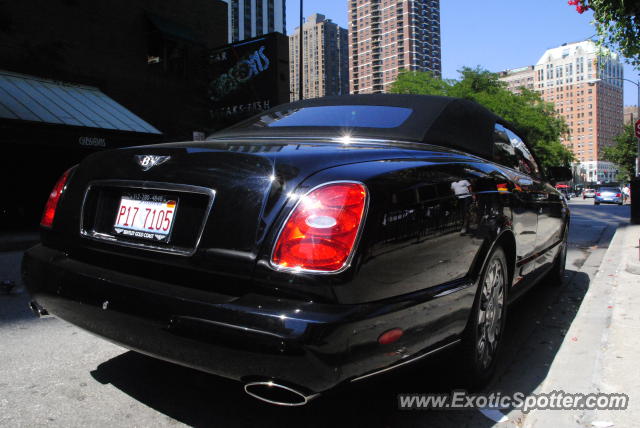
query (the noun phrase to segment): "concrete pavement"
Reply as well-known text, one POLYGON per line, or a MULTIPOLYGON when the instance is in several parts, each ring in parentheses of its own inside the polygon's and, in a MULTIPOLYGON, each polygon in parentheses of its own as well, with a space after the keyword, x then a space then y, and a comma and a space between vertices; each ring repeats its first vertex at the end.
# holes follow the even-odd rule
POLYGON ((571 393, 624 393, 629 395, 629 408, 623 411, 615 410, 538 410, 527 415, 525 427, 584 427, 599 426, 632 427, 640 425, 640 372, 637 367, 638 355, 640 348, 640 276, 632 272, 639 272, 638 247, 640 236, 640 225, 621 224, 618 229, 591 283, 574 321, 568 331, 545 380, 535 392, 548 392, 559 390, 571 393))

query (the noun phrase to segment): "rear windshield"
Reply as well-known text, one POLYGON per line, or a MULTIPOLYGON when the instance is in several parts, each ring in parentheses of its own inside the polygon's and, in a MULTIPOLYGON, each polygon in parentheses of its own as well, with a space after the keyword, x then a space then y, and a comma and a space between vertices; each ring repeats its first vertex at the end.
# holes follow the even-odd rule
POLYGON ((350 105, 339 105, 337 106, 315 106, 276 112, 271 114, 261 116, 258 120, 248 126, 257 127, 335 127, 368 128, 395 128, 401 126, 409 117, 413 111, 409 108, 388 106, 350 105))
POLYGON ((616 188, 608 187, 602 187, 604 188, 600 188, 600 192, 620 192, 620 189, 616 188))

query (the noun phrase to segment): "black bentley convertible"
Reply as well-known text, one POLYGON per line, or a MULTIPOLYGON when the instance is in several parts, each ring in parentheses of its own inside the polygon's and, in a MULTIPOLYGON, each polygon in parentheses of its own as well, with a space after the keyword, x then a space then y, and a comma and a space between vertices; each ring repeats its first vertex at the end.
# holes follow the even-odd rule
POLYGON ((23 262, 24 279, 38 314, 51 314, 130 349, 242 382, 248 394, 274 404, 299 405, 338 385, 357 381, 411 363, 455 345, 475 387, 487 381, 494 369, 508 305, 539 280, 561 284, 565 265, 569 209, 553 183, 570 179, 569 169, 558 167, 544 172, 516 129, 481 106, 466 100, 441 97, 398 95, 361 95, 318 99, 279 106, 201 141, 137 147, 96 153, 62 175, 50 195, 42 219, 42 243, 27 252, 23 262))

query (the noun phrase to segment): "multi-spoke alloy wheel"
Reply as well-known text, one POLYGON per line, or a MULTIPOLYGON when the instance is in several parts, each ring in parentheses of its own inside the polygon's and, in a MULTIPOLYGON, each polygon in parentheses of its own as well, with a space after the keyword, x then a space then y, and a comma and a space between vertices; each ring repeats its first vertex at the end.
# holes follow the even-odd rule
POLYGON ((480 276, 476 296, 467 326, 463 335, 462 347, 463 369, 466 373, 470 389, 482 388, 490 379, 495 369, 497 356, 505 323, 509 273, 507 269, 507 261, 505 253, 500 246, 496 246, 489 255, 480 276))
POLYGON ((477 338, 477 357, 483 369, 488 368, 495 356, 497 349, 502 327, 503 307, 505 303, 504 283, 506 277, 503 266, 499 258, 494 258, 490 262, 483 281, 481 285, 480 299, 478 307, 477 338))

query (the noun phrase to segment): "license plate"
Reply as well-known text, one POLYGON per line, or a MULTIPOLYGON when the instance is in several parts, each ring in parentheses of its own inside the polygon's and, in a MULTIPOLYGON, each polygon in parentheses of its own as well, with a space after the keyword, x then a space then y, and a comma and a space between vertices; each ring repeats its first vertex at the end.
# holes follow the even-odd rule
POLYGON ((168 242, 176 214, 178 201, 177 200, 157 195, 138 194, 134 195, 122 195, 113 228, 115 234, 122 236, 152 240, 156 242, 168 242))

